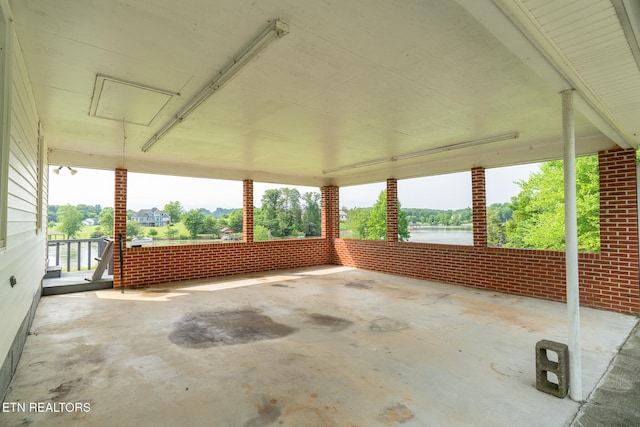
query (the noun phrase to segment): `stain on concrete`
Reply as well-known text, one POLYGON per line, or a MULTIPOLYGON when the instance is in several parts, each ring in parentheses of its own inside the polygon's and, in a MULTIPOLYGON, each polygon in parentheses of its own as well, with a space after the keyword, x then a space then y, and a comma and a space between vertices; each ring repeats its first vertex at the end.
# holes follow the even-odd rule
POLYGON ((308 322, 321 327, 326 328, 333 332, 341 331, 353 325, 353 322, 347 319, 331 316, 317 313, 308 314, 308 322))
POLYGON ((102 366, 106 359, 104 349, 100 346, 82 344, 75 347, 71 353, 66 355, 63 364, 64 367, 76 366, 77 364, 94 365, 102 366))
POLYGON ((370 289, 371 287, 375 282, 374 280, 354 279, 345 284, 345 287, 359 289, 370 289))
POLYGON ((48 392, 54 394, 51 398, 51 401, 55 402, 64 401, 69 394, 73 392, 77 388, 83 387, 83 377, 77 377, 79 378, 61 383, 58 387, 54 388, 48 390, 48 392))
POLYGON ((293 288, 287 285, 277 283, 275 284, 270 285, 274 287, 289 288, 293 288))
POLYGON ((279 418, 281 414, 281 410, 277 404, 277 400, 275 399, 268 400, 268 399, 263 397, 263 400, 261 404, 257 404, 256 407, 258 415, 245 422, 244 427, 260 427, 268 425, 275 422, 279 418))
POLYGON ((264 340, 279 338, 291 334, 296 329, 286 325, 275 322, 270 318, 253 309, 245 309, 241 310, 197 312, 186 315, 176 323, 174 328, 169 337, 173 343, 183 347, 192 348, 206 348, 214 346, 221 346, 243 344, 264 340))
POLYGON ((408 329, 409 325, 405 322, 387 318, 380 318, 373 320, 370 324, 369 329, 373 332, 391 332, 403 330, 408 329))
POLYGON ((401 424, 411 420, 415 417, 414 413, 405 405, 400 403, 397 403, 384 409, 379 418, 383 421, 387 423, 399 423, 401 424))

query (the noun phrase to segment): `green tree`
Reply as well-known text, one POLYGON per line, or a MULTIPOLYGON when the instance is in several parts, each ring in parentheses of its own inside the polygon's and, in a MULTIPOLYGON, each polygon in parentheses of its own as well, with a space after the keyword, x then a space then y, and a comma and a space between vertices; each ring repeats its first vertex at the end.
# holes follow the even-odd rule
POLYGON ((76 233, 82 228, 82 215, 75 207, 70 205, 65 205, 67 206, 62 206, 58 209, 57 214, 59 222, 59 230, 66 234, 69 239, 75 238, 76 233))
POLYGON ((100 223, 101 227, 104 231, 105 235, 112 236, 113 234, 114 212, 114 208, 106 207, 101 210, 99 220, 100 218, 100 223))
POLYGON ((489 246, 496 247, 504 247, 507 241, 506 224, 511 219, 513 214, 510 203, 494 203, 487 207, 487 241, 489 246))
POLYGON ((141 225, 136 221, 128 221, 126 225, 126 237, 128 238, 132 238, 136 237, 140 235, 142 230, 141 225))
POLYGON ((264 241, 269 239, 269 230, 265 227, 261 225, 258 225, 254 227, 254 241, 264 241))
POLYGON ((173 228, 172 224, 170 224, 166 231, 165 236, 170 240, 172 240, 176 238, 179 232, 177 229, 173 228))
POLYGON ((56 205, 48 205, 48 217, 47 219, 49 223, 57 222, 57 212, 60 206, 56 205))
POLYGON ((198 234, 201 230, 204 223, 204 214, 198 209, 194 209, 189 211, 183 215, 182 220, 190 234, 191 239, 196 239, 198 234))
POLYGON ((181 205, 179 201, 171 201, 164 206, 163 211, 169 214, 171 218, 171 223, 178 223, 181 219, 184 212, 184 208, 181 205))
POLYGON ((300 232, 301 231, 307 236, 321 236, 321 216, 320 203, 321 195, 316 192, 307 192, 302 195, 303 207, 300 232))
POLYGON ((371 213, 371 208, 361 208, 358 207, 347 210, 347 219, 345 223, 345 228, 353 233, 350 237, 357 239, 366 239, 368 236, 368 223, 369 217, 371 213))
POLYGON ((213 238, 219 238, 220 232, 220 227, 217 219, 213 216, 209 215, 204 218, 202 229, 204 233, 210 234, 213 238))
POLYGON ((279 216, 278 214, 284 209, 284 197, 279 189, 269 189, 264 192, 261 201, 262 205, 260 215, 261 225, 268 229, 274 237, 282 237, 283 235, 280 227, 279 216))
POLYGON ((377 200, 373 207, 367 222, 367 240, 383 240, 387 238, 387 212, 386 201, 387 195, 386 190, 382 190, 379 195, 377 200))
POLYGON ((406 211, 402 209, 400 201, 398 201, 398 238, 400 242, 408 241, 410 237, 410 232, 409 232, 407 215, 406 211))
POLYGON ((284 188, 279 190, 283 197, 283 205, 282 210, 278 212, 279 225, 282 236, 288 236, 296 234, 302 229, 302 211, 300 201, 300 192, 296 189, 284 188))
POLYGON ((158 235, 158 231, 157 230, 152 228, 148 232, 149 237, 151 237, 153 238, 158 235))
POLYGON ((235 232, 243 232, 243 210, 239 209, 234 211, 229 214, 228 221, 228 226, 235 232))
MULTIPOLYGON (((387 240, 387 194, 386 190, 382 190, 378 197, 378 198, 372 209, 371 213, 367 221, 367 235, 366 239, 371 240, 387 240)), ((408 228, 408 224, 407 215, 405 211, 401 209, 400 201, 398 203, 398 237, 399 241, 405 241, 409 239, 410 234, 408 228)))
MULTIPOLYGON (((521 188, 520 193, 512 199, 513 216, 506 226, 507 242, 505 246, 512 247, 559 250, 565 250, 564 227, 564 194, 563 161, 552 161, 541 164, 540 171, 531 175, 529 179, 518 183, 521 188)), ((576 164, 576 179, 578 238, 578 250, 594 252, 599 250, 599 181, 597 156, 578 158, 576 164)))

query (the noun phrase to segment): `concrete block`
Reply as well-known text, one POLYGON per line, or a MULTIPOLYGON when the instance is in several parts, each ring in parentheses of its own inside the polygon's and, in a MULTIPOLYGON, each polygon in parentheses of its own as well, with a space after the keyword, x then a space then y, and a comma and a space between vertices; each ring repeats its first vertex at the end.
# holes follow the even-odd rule
POLYGON ((541 391, 555 396, 563 399, 568 394, 569 386, 569 355, 568 346, 565 344, 547 340, 540 340, 536 345, 536 388, 541 391), (557 362, 549 359, 549 351, 557 353, 557 362), (553 373, 557 378, 557 383, 550 381, 548 377, 549 372, 553 373))
POLYGON ((61 277, 61 271, 62 267, 60 266, 49 266, 46 273, 44 277, 45 279, 50 278, 57 278, 61 277))

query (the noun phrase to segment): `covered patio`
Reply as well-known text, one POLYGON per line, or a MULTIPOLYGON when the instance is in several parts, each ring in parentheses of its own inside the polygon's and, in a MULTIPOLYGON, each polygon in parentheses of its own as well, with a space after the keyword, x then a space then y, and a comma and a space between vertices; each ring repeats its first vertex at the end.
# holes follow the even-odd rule
MULTIPOLYGON (((535 386, 535 343, 541 339, 567 340, 565 304, 383 274, 347 267, 323 266, 160 285, 138 290, 105 290, 45 298, 41 301, 18 372, 5 402, 89 402, 91 412, 2 414, 0 425, 20 424, 62 426, 81 424, 98 425, 345 426, 424 425, 565 426, 575 417, 580 404, 539 392, 535 386)), ((589 395, 607 369, 612 358, 637 321, 634 317, 586 308, 582 312, 585 395, 589 395)))
POLYGON ((511 0, 296 2, 279 0, 222 2, 194 1, 1 1, 2 149, 0 160, 0 279, 9 285, 0 288, 0 391, 3 395, 18 368, 8 399, 91 400, 93 412, 55 417, 63 425, 73 417, 131 417, 143 424, 180 419, 214 419, 228 425, 263 425, 309 419, 318 424, 453 424, 476 419, 483 409, 487 424, 513 425, 516 420, 565 424, 597 382, 640 313, 637 152, 640 141, 640 14, 636 2, 624 0, 511 0), (115 252, 113 277, 115 289, 41 299, 45 244, 48 164, 109 170, 114 174, 114 239, 127 235, 127 177, 133 172, 242 181, 243 187, 243 241, 230 243, 128 248, 115 252), (566 252, 489 247, 487 242, 486 169, 563 158, 565 172, 566 252), (398 242, 398 180, 471 170, 473 246, 398 242), (254 182, 320 187, 323 232, 319 238, 254 242, 254 182), (386 183, 387 237, 379 242, 340 238, 340 187, 376 182, 386 183), (600 252, 577 253, 575 159, 584 155, 598 155, 600 252), (570 343, 572 363, 572 402, 544 395, 533 388, 533 346, 540 337, 570 343), (289 332, 263 340, 212 346, 192 335, 194 327, 237 315, 289 332), (55 366, 43 357, 56 344, 55 366))

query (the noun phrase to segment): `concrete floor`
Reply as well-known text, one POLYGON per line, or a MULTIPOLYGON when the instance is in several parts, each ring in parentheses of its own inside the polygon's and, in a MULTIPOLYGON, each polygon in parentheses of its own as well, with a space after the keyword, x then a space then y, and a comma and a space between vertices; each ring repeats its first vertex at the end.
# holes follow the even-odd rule
MULTIPOLYGON (((579 403, 545 394, 535 388, 535 342, 544 339, 566 342, 566 307, 562 304, 339 267, 328 266, 151 287, 134 291, 104 290, 42 298, 16 375, 4 403, 26 402, 26 411, 0 412, 0 425, 174 426, 179 425, 250 426, 462 426, 562 426, 571 422, 579 408, 579 403), (85 411, 64 412, 63 406, 46 408, 46 403, 82 403, 85 411), (28 412, 32 403, 42 403, 41 409, 63 409, 58 413, 28 412)), ((638 321, 635 317, 582 308, 583 385, 585 397, 594 389, 618 349, 638 321)))

